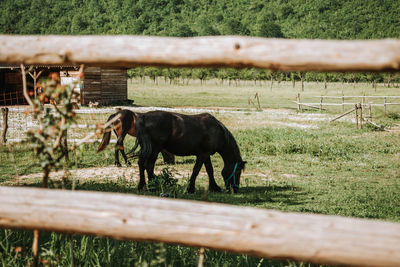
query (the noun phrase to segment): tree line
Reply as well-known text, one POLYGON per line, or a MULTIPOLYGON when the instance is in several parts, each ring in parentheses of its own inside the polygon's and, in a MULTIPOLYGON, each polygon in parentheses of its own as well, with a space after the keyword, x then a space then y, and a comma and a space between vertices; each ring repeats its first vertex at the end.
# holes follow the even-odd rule
POLYGON ((288 81, 292 82, 294 87, 296 82, 301 82, 302 84, 306 81, 323 82, 325 89, 328 82, 339 82, 356 85, 358 83, 371 83, 372 87, 376 88, 377 83, 383 83, 388 87, 399 87, 400 79, 399 73, 351 73, 321 72, 292 72, 272 71, 255 68, 245 68, 241 69, 229 68, 173 68, 151 67, 136 67, 138 68, 129 69, 127 73, 129 78, 140 79, 143 83, 146 77, 158 84, 161 78, 165 83, 176 84, 183 84, 187 85, 194 80, 200 80, 201 85, 208 80, 215 79, 219 80, 221 84, 237 85, 241 81, 253 81, 255 85, 264 82, 269 81, 271 85, 275 82, 279 83, 283 81, 288 81))
POLYGON ((397 0, 307 0, 255 0, 251 1, 239 0, 112 0, 1 0, 0 5, 0 32, 8 34, 125 34, 187 37, 194 36, 221 35, 240 35, 265 37, 323 39, 363 39, 400 38, 400 8, 397 0))

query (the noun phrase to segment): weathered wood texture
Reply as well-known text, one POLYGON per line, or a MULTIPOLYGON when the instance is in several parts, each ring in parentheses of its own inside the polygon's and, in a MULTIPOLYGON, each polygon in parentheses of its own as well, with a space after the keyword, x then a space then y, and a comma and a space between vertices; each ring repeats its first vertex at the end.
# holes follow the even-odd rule
POLYGON ((94 67, 85 67, 85 74, 84 85, 81 91, 82 96, 80 101, 84 104, 88 104, 91 100, 93 102, 110 101, 123 101, 127 100, 127 76, 125 68, 116 68, 94 67))
POLYGON ((1 108, 1 111, 3 119, 2 131, 0 143, 5 144, 6 144, 7 140, 8 121, 8 112, 9 110, 6 106, 5 108, 1 108))
POLYGON ((0 35, 0 63, 49 64, 79 64, 124 66, 147 65, 180 66, 213 66, 240 67, 251 66, 274 70, 293 71, 387 71, 400 69, 400 40, 387 39, 383 40, 350 41, 324 40, 272 39, 250 37, 229 36, 184 38, 162 37, 130 36, 30 36, 0 35))
POLYGON ((189 201, 111 193, 77 192, 58 190, 6 187, 0 187, 0 226, 8 228, 36 229, 70 233, 91 234, 129 240, 148 240, 204 247, 270 258, 286 258, 308 262, 334 264, 376 266, 400 266, 400 224, 334 216, 287 213, 262 209, 189 201))

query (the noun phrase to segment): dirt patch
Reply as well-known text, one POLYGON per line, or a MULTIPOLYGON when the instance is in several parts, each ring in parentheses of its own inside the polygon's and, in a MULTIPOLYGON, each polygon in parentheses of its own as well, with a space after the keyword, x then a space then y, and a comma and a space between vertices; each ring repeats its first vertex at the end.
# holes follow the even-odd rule
MULTIPOLYGON (((135 182, 139 180, 139 174, 138 167, 135 165, 131 167, 116 167, 114 166, 102 167, 84 168, 80 169, 68 170, 68 174, 65 170, 50 173, 50 179, 54 181, 60 180, 64 177, 71 177, 77 179, 82 182, 89 181, 103 180, 116 181, 120 179, 125 179, 130 181, 135 182)), ((42 179, 42 173, 35 173, 33 174, 25 175, 17 177, 15 179, 6 181, 1 185, 8 185, 36 183, 42 179)), ((174 168, 169 168, 170 171, 175 178, 180 179, 184 177, 189 177, 192 172, 184 170, 179 170, 179 171, 174 168)), ((161 170, 162 168, 158 168, 154 171, 157 175, 161 170)), ((201 175, 206 175, 206 172, 198 174, 201 175)))
MULTIPOLYGON (((117 181, 123 179, 132 182, 137 182, 139 179, 139 173, 137 165, 135 164, 130 167, 118 167, 112 166, 87 168, 68 170, 68 174, 65 170, 50 173, 50 179, 53 181, 59 181, 65 177, 77 179, 81 182, 96 181, 117 181)), ((33 174, 19 176, 12 180, 8 180, 0 184, 2 185, 31 184, 40 182, 42 178, 42 173, 35 173, 33 174)), ((191 166, 187 168, 180 166, 179 170, 173 166, 168 168, 175 179, 188 179, 190 176, 192 171, 191 166)), ((249 177, 265 179, 277 179, 272 173, 267 171, 268 172, 245 173, 241 174, 243 178, 249 178, 249 177)), ((207 173, 203 170, 199 172, 198 178, 202 179, 203 177, 208 179, 207 173)), ((290 178, 296 178, 298 175, 288 174, 284 174, 280 176, 287 179, 290 178)), ((158 166, 155 171, 155 174, 159 174, 160 172, 165 166, 158 166)), ((218 179, 221 177, 215 177, 218 179)))

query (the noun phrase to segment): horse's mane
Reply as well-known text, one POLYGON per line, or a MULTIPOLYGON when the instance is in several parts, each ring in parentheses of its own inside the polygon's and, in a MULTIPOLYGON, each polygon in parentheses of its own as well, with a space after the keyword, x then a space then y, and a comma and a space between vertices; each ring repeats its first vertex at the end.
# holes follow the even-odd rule
POLYGON ((217 120, 223 131, 225 136, 226 144, 231 146, 233 148, 233 152, 236 159, 238 160, 242 160, 239 148, 235 139, 232 134, 226 127, 223 123, 217 120))

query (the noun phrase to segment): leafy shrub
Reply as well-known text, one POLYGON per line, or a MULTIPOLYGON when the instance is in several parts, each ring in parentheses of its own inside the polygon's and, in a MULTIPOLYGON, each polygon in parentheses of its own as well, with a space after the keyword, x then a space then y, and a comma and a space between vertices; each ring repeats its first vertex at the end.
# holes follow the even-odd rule
POLYGON ((161 195, 159 196, 172 197, 176 197, 176 196, 178 192, 182 192, 182 188, 178 183, 178 179, 174 178, 171 172, 168 167, 163 169, 162 169, 159 175, 155 175, 153 179, 148 181, 148 189, 152 192, 159 194, 161 195))
POLYGON ((388 114, 387 112, 387 117, 394 120, 400 120, 400 113, 390 112, 388 114))

